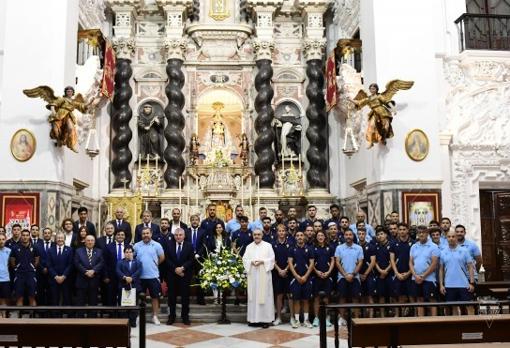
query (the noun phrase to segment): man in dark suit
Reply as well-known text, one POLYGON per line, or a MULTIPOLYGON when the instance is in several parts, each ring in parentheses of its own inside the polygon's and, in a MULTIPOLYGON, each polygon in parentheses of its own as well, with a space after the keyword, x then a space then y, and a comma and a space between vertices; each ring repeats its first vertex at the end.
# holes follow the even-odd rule
MULTIPOLYGON (((114 304, 113 300, 117 291, 116 286, 113 289, 110 283, 110 278, 107 274, 108 265, 109 259, 108 261, 107 249, 109 245, 115 244, 115 240, 114 233, 115 229, 113 223, 106 223, 104 227, 104 235, 96 239, 95 246, 102 250, 105 264, 101 278, 102 280, 100 285, 101 301, 103 305, 110 306, 114 304)), ((112 271, 115 272, 115 269, 112 271)))
MULTIPOLYGON (((201 268, 201 263, 200 265, 199 259, 204 257, 205 251, 205 246, 204 246, 206 231, 199 227, 200 219, 198 215, 192 215, 190 218, 191 226, 186 230, 185 237, 186 242, 190 242, 193 248, 195 256, 193 268, 195 278, 198 278, 198 274, 201 268)), ((201 287, 197 287, 197 303, 200 305, 205 305, 204 293, 201 287)))
POLYGON ((42 240, 40 237, 40 229, 38 225, 34 224, 30 226, 31 242, 31 243, 34 248, 40 248, 42 245, 42 240))
POLYGON ((105 263, 105 268, 103 282, 104 280, 106 291, 106 297, 102 297, 105 304, 111 306, 115 305, 117 303, 118 287, 118 279, 116 274, 117 264, 120 261, 124 258, 124 253, 125 249, 129 244, 125 240, 125 233, 121 230, 115 233, 115 242, 107 245, 104 255, 105 263))
MULTIPOLYGON (((116 277, 118 280, 118 304, 120 304, 122 297, 122 290, 130 290, 134 287, 136 290, 137 298, 138 300, 138 295, 141 291, 140 275, 143 267, 141 261, 134 259, 134 251, 132 245, 126 244, 124 251, 124 258, 118 261, 116 265, 116 277)), ((135 312, 131 312, 129 316, 130 327, 136 327, 136 319, 137 315, 135 312)))
POLYGON ((187 224, 181 221, 181 212, 179 208, 173 208, 172 211, 172 217, 171 226, 171 230, 172 234, 174 234, 176 229, 179 228, 183 228, 181 229, 186 230, 188 228, 187 224))
POLYGON ((193 274, 194 253, 192 244, 184 240, 185 232, 182 228, 175 229, 174 240, 170 243, 168 255, 165 255, 165 262, 167 262, 169 270, 168 279, 168 292, 169 314, 167 325, 171 325, 175 322, 176 312, 176 305, 177 293, 180 293, 181 299, 181 316, 182 320, 185 325, 190 325, 189 314, 189 296, 191 281, 193 274))
POLYGON ((110 222, 105 224, 104 229, 104 235, 99 237, 97 237, 96 241, 95 246, 100 249, 104 252, 109 244, 114 243, 115 239, 114 235, 115 229, 114 224, 110 222))
POLYGON ((77 249, 74 256, 74 264, 76 271, 76 279, 75 283, 77 294, 77 306, 83 306, 87 305, 96 306, 97 304, 97 298, 99 285, 104 265, 103 252, 99 249, 94 247, 95 245, 95 237, 90 235, 85 238, 85 247, 77 249))
POLYGON ((38 305, 45 306, 50 304, 50 298, 51 296, 49 286, 49 280, 48 263, 47 261, 49 252, 54 245, 52 241, 52 230, 49 228, 43 228, 43 239, 39 239, 39 241, 35 247, 38 249, 38 253, 40 257, 40 262, 37 271, 37 301, 38 305))
POLYGON ((71 305, 71 286, 70 277, 73 267, 73 250, 70 246, 65 246, 65 237, 64 233, 60 232, 56 236, 56 243, 47 251, 47 264, 49 277, 50 299, 50 304, 54 306, 59 306, 62 298, 62 305, 67 306, 71 305))
POLYGON ((78 212, 79 220, 75 221, 73 225, 73 232, 77 235, 78 235, 80 227, 82 226, 86 226, 87 230, 87 234, 90 235, 96 236, 96 230, 94 225, 92 222, 88 221, 88 211, 86 207, 80 207, 79 209, 78 207, 78 212))
POLYGON ((111 221, 110 222, 114 225, 115 229, 115 233, 121 230, 124 231, 125 235, 125 240, 128 244, 133 242, 132 237, 132 232, 130 223, 128 221, 124 220, 124 216, 125 212, 123 207, 118 207, 115 212, 115 219, 111 221))
POLYGON ((151 229, 152 233, 152 236, 155 236, 160 233, 160 227, 156 224, 152 222, 152 213, 149 211, 144 211, 142 215, 142 223, 136 226, 135 231, 135 243, 136 243, 142 240, 142 232, 143 228, 147 227, 151 229))

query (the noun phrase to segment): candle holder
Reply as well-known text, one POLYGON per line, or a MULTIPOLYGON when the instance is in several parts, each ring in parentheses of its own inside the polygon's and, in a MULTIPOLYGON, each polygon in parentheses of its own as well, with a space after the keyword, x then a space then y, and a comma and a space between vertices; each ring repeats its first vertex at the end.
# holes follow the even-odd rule
POLYGON ((156 197, 160 195, 160 188, 161 176, 160 169, 158 163, 159 158, 156 156, 153 163, 150 161, 149 156, 147 156, 145 165, 142 164, 141 157, 139 157, 137 173, 136 178, 136 192, 143 196, 156 196, 156 197))

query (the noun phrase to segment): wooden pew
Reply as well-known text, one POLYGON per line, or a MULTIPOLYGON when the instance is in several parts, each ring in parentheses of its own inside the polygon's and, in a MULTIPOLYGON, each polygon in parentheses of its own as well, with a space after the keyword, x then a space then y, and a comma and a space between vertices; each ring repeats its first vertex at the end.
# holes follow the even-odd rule
POLYGON ((489 281, 487 282, 481 282, 477 284, 476 283, 475 292, 477 296, 490 296, 502 300, 506 299, 510 294, 510 281, 489 281))
POLYGON ((106 346, 117 347, 130 347, 130 327, 127 319, 22 319, 0 318, 0 346, 4 347, 13 346, 24 346, 91 347, 102 347, 106 346))
POLYGON ((392 318, 374 318, 352 319, 352 347, 382 346, 415 345, 453 344, 466 343, 501 342, 510 342, 510 315, 506 314, 498 315, 480 315, 437 317, 420 317, 408 318, 404 317, 392 318))

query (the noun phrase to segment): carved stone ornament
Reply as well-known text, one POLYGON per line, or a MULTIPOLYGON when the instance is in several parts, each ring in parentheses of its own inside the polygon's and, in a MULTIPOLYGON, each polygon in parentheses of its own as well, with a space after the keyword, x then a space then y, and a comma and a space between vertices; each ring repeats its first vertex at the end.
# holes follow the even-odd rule
POLYGON ((333 4, 332 9, 334 14, 333 18, 333 22, 336 26, 336 30, 339 30, 338 37, 341 38, 351 38, 359 27, 360 19, 360 1, 356 0, 335 0, 333 4))
POLYGON ((510 180, 510 139, 507 134, 510 124, 510 67, 505 57, 480 57, 466 52, 457 57, 450 57, 444 60, 444 76, 449 86, 445 100, 446 114, 440 128, 453 135, 450 146, 451 176, 450 186, 451 192, 451 215, 453 224, 461 223, 465 225, 469 238, 478 243, 481 241, 481 228, 479 216, 479 191, 481 182, 492 187, 498 187, 499 183, 510 180))
POLYGON ((272 58, 272 50, 273 52, 275 46, 273 41, 267 41, 257 40, 253 42, 253 46, 255 51, 256 61, 259 60, 266 59, 271 60, 272 58))
POLYGON ((321 60, 322 58, 324 49, 326 45, 326 40, 324 39, 306 39, 304 42, 304 48, 305 60, 307 61, 317 59, 321 60))
POLYGON ((186 51, 187 45, 187 40, 182 38, 178 39, 169 39, 165 40, 163 46, 167 53, 167 59, 177 59, 184 60, 184 55, 186 51))
POLYGON ((116 53, 117 58, 126 59, 130 59, 133 57, 135 50, 135 42, 133 38, 114 38, 112 44, 112 46, 116 53))

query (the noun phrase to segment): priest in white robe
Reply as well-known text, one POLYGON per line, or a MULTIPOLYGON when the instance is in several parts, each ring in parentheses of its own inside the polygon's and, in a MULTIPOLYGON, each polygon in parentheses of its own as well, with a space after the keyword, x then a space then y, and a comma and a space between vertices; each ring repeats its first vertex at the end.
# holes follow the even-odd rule
POLYGON ((253 242, 247 246, 243 259, 243 263, 247 273, 247 295, 248 305, 247 320, 249 324, 260 325, 266 329, 274 319, 275 314, 273 294, 272 277, 272 272, 275 262, 275 257, 272 245, 262 240, 263 234, 261 230, 257 229, 253 231, 253 242))

